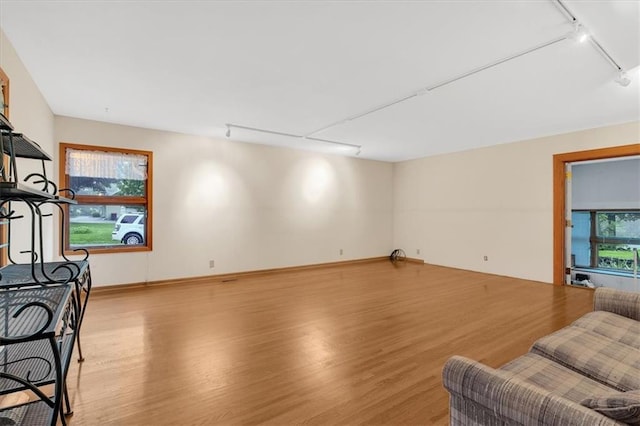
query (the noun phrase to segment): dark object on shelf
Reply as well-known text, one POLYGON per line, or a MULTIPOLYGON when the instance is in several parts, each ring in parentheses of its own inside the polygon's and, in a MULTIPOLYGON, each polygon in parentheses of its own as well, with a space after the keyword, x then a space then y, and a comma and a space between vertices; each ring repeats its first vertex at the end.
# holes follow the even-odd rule
POLYGON ((576 273, 575 277, 575 281, 581 282, 587 280, 589 280, 590 276, 588 274, 576 273))

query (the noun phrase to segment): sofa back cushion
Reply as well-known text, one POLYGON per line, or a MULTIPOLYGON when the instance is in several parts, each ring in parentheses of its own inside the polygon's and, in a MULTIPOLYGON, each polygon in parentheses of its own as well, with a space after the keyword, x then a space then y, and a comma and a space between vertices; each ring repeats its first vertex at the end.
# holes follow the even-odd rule
POLYGON ((634 426, 640 426, 640 390, 633 390, 631 391, 607 394, 600 396, 587 398, 581 401, 581 405, 599 412, 604 415, 612 419, 627 423, 634 426))

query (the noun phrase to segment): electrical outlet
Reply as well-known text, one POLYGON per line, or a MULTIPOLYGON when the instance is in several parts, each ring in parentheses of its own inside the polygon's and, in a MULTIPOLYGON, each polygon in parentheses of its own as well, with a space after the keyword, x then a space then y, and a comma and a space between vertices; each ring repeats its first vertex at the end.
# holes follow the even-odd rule
POLYGON ((488 261, 488 257, 486 254, 483 258, 484 261, 488 261))
POLYGON ((209 262, 209 266, 210 268, 214 268, 215 266, 215 262, 214 260, 210 260, 209 262))
POLYGON ((339 254, 342 255, 343 255, 343 249, 341 249, 343 248, 339 249, 339 254))
POLYGON ((416 254, 419 255, 420 255, 421 252, 419 248, 417 249, 416 250, 416 254))

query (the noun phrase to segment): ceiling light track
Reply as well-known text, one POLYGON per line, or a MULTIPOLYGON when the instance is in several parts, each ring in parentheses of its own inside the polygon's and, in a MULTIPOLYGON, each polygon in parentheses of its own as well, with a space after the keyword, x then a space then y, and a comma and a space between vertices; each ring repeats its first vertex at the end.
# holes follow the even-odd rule
POLYGON ((574 24, 574 31, 568 34, 535 46, 463 73, 456 76, 416 91, 365 111, 331 123, 306 134, 300 135, 231 124, 226 124, 227 131, 225 136, 230 137, 231 128, 235 128, 270 134, 316 141, 357 149, 356 155, 360 154, 361 146, 352 144, 311 137, 313 135, 380 111, 409 100, 487 70, 550 46, 570 38, 574 38, 581 43, 588 39, 597 51, 615 68, 618 73, 615 81, 622 86, 627 86, 631 83, 625 71, 618 63, 589 32, 562 0, 551 0, 566 18, 574 24))
MULTIPOLYGON (((590 41, 597 51, 619 72, 623 73, 625 71, 619 64, 604 48, 596 39, 593 35, 586 32, 590 41)), ((571 10, 566 6, 562 0, 552 0, 553 2, 558 8, 577 28, 582 28, 584 31, 584 26, 581 22, 571 10)))
MULTIPOLYGON (((366 116, 414 98, 468 77, 531 53, 565 40, 571 35, 565 35, 541 44, 474 69, 438 83, 421 89, 410 94, 393 100, 389 102, 363 112, 332 123, 315 130, 305 135, 307 137, 366 116)), ((579 41, 585 41, 589 39, 598 52, 614 67, 619 74, 615 81, 624 86, 629 85, 630 81, 625 71, 618 63, 584 27, 577 18, 563 2, 562 0, 551 0, 575 26, 575 34, 579 31, 582 35, 579 41)))
POLYGON ((565 40, 568 36, 562 36, 506 57, 481 66, 453 77, 416 91, 409 95, 407 95, 363 112, 335 122, 306 134, 307 137, 318 133, 333 127, 344 124, 398 104, 419 96, 421 96, 429 92, 497 66, 547 47, 565 40))
POLYGON ((283 132, 259 128, 227 123, 225 125, 227 129, 226 136, 231 137, 232 128, 261 133, 301 139, 330 144, 355 150, 355 155, 359 155, 363 146, 360 145, 347 143, 312 137, 304 135, 299 135, 283 132))

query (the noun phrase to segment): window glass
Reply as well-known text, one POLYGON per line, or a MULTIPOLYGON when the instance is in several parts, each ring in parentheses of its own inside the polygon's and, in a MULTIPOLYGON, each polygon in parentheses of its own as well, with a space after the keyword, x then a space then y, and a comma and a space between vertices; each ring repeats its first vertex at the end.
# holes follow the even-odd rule
POLYGON ((146 183, 147 157, 142 155, 68 149, 66 155, 66 173, 69 177, 69 187, 78 195, 117 196, 133 196, 140 197, 146 194, 146 183))
POLYGON ((63 250, 68 251, 81 248, 93 253, 119 251, 151 250, 151 195, 152 152, 144 151, 61 143, 60 187, 73 190, 77 204, 65 206, 62 235, 64 245, 63 250))
POLYGON ((597 212, 597 236, 599 237, 597 247, 598 252, 597 261, 597 266, 600 268, 633 271, 633 265, 634 249, 640 247, 640 212, 597 212))
POLYGON ((75 205, 70 207, 69 230, 69 242, 72 249, 81 248, 119 246, 144 244, 146 232, 144 221, 139 220, 135 223, 138 218, 144 218, 146 211, 144 206, 122 205, 90 205, 75 205))
POLYGON ((574 211, 572 214, 571 250, 574 257, 575 266, 589 267, 591 260, 591 250, 590 235, 591 229, 590 212, 586 211, 574 211))
POLYGON ((591 211, 589 212, 572 212, 573 225, 572 234, 572 253, 575 257, 575 266, 585 266, 598 269, 631 272, 634 267, 634 258, 636 251, 640 249, 640 211, 591 211), (588 225, 588 255, 585 251, 587 244, 584 237, 588 225), (585 224, 585 215, 589 215, 589 224, 585 224))

